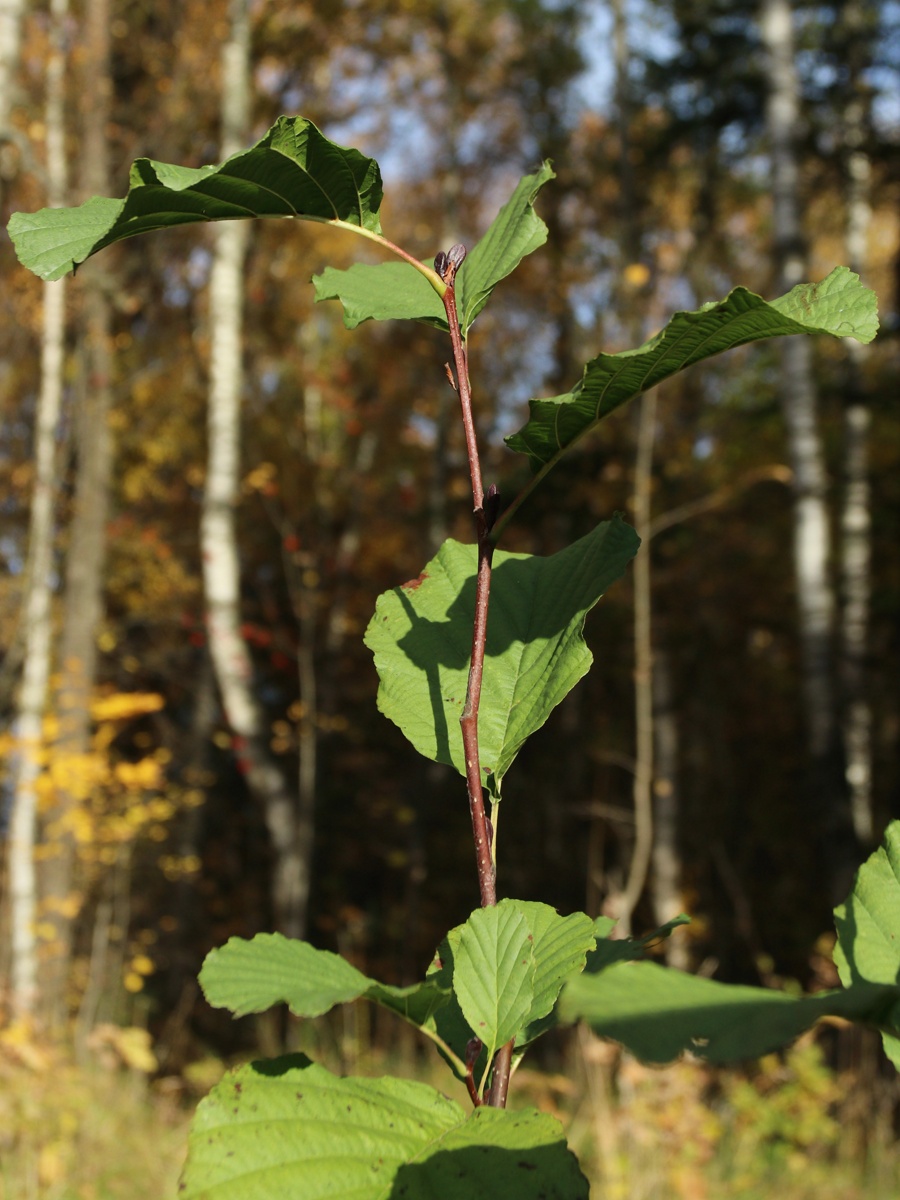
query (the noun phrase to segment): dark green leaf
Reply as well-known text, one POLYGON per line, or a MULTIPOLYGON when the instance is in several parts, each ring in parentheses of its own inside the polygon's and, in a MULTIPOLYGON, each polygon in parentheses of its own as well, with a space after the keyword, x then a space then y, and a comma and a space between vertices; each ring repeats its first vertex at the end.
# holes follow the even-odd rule
POLYGON ((548 466, 608 414, 637 395, 688 366, 735 347, 761 339, 780 335, 829 333, 839 337, 851 336, 867 344, 875 335, 878 326, 875 294, 860 284, 858 275, 840 266, 820 283, 799 285, 786 295, 770 303, 741 287, 734 289, 724 301, 708 304, 694 312, 678 312, 661 332, 638 349, 597 356, 586 365, 582 379, 568 394, 530 401, 530 419, 524 427, 505 440, 511 449, 528 455, 536 472, 548 466))
MULTIPOLYGON (((485 305, 497 283, 511 273, 525 257, 546 242, 547 226, 533 211, 538 190, 555 175, 547 162, 538 172, 523 178, 484 236, 469 253, 456 276, 456 299, 461 328, 464 336, 485 305)), ((313 279, 317 300, 338 299, 343 306, 345 324, 352 329, 365 320, 416 319, 445 330, 448 326, 443 303, 425 278, 407 263, 356 264, 347 270, 328 268, 313 279)))
POLYGON ((544 162, 539 171, 523 178, 484 236, 469 253, 458 273, 456 286, 457 306, 462 331, 464 336, 486 304, 496 284, 511 273, 523 259, 546 242, 548 226, 534 213, 534 204, 541 186, 556 176, 548 162, 544 162))
POLYGON ((21 262, 45 280, 58 279, 106 245, 145 232, 189 223, 262 217, 294 217, 321 222, 336 222, 380 235, 379 209, 383 194, 378 164, 355 149, 343 148, 325 138, 313 123, 300 117, 280 117, 259 142, 218 165, 190 168, 140 158, 131 166, 129 194, 122 200, 94 197, 78 208, 47 208, 33 214, 17 213, 9 221, 9 231, 21 262))
POLYGON ((798 997, 767 989, 724 984, 675 971, 649 962, 619 962, 596 973, 577 976, 564 989, 557 1007, 561 1021, 584 1020, 598 1035, 618 1041, 644 1062, 665 1063, 687 1050, 716 1063, 759 1057, 789 1043, 822 1017, 830 1014, 881 1026, 900 995, 900 988, 861 983, 845 990, 798 997))

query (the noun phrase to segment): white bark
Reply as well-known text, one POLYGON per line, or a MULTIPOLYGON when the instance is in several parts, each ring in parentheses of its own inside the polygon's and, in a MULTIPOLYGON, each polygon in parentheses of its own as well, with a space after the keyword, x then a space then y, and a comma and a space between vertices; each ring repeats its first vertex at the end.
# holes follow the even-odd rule
MULTIPOLYGON (((56 462, 56 437, 62 398, 65 343, 65 282, 61 280, 44 284, 40 388, 35 423, 35 477, 30 516, 28 562, 23 603, 25 638, 23 672, 14 721, 17 749, 11 777, 12 803, 9 850, 12 1004, 14 1015, 33 1015, 37 997, 37 958, 35 928, 37 889, 34 849, 37 821, 37 783, 43 739, 43 720, 48 691, 52 638, 52 572, 56 462)), ((48 205, 59 206, 64 202, 67 182, 64 137, 64 87, 63 24, 67 16, 68 0, 52 0, 53 48, 47 65, 46 97, 48 205)), ((10 37, 11 5, 0 4, 0 57, 10 48, 1 40, 10 37)), ((0 115, 8 79, 8 62, 0 66, 0 115)))
POLYGON ((19 64, 22 20, 25 9, 25 0, 0 0, 0 141, 4 137, 10 122, 15 94, 15 74, 19 64))
MULTIPOLYGON (((112 397, 111 311, 109 302, 108 259, 87 262, 79 274, 82 301, 81 374, 76 414, 77 479, 66 561, 64 617, 60 642, 58 698, 59 736, 53 752, 61 762, 77 762, 89 749, 91 732, 90 701, 96 675, 97 654, 96 635, 104 610, 104 575, 113 448, 109 420, 112 397)), ((59 787, 44 822, 57 852, 46 861, 43 882, 47 921, 54 925, 53 955, 47 957, 41 1002, 52 1021, 65 1019, 66 977, 74 923, 69 910, 77 866, 75 845, 68 819, 79 802, 76 788, 59 787)), ((79 81, 82 96, 79 188, 83 194, 109 194, 107 132, 109 113, 110 0, 89 0, 84 9, 79 81)))
MULTIPOLYGON (((872 806, 872 715, 867 693, 866 664, 869 625, 871 538, 871 500, 868 473, 868 439, 871 416, 861 377, 868 348, 853 340, 847 343, 848 363, 847 400, 844 412, 844 493, 841 517, 841 569, 843 605, 841 615, 840 642, 846 775, 855 832, 863 845, 871 845, 876 837, 872 806)), ((867 117, 865 99, 854 65, 853 94, 845 111, 846 242, 848 266, 863 275, 867 264, 868 235, 871 222, 871 164, 865 149, 867 117)), ((859 6, 849 5, 845 17, 849 25, 860 23, 859 6)))
MULTIPOLYGON (((827 481, 812 366, 812 345, 806 337, 786 338, 781 347, 781 396, 794 481, 794 564, 800 629, 803 695, 811 770, 810 787, 826 850, 834 859, 829 868, 834 882, 839 861, 852 852, 845 839, 845 804, 835 767, 837 727, 835 717, 832 644, 835 604, 829 569, 831 545, 827 499, 827 481)), ((774 249, 778 273, 778 292, 785 291, 803 280, 806 269, 801 223, 797 145, 799 121, 799 87, 796 71, 791 0, 761 0, 761 32, 767 52, 768 85, 767 119, 771 158, 774 249)))
MULTIPOLYGON (((262 804, 274 856, 273 896, 276 924, 286 935, 301 936, 307 890, 303 859, 297 844, 297 804, 267 749, 268 730, 253 691, 253 671, 250 653, 240 633, 240 571, 236 525, 236 506, 240 491, 240 405, 242 386, 243 271, 246 253, 248 226, 242 222, 225 222, 217 228, 210 288, 211 364, 208 418, 208 463, 201 524, 203 572, 210 651, 226 717, 234 736, 235 750, 250 791, 262 804)), ((247 0, 232 0, 230 38, 223 51, 222 144, 223 158, 243 147, 249 124, 249 21, 247 0)))

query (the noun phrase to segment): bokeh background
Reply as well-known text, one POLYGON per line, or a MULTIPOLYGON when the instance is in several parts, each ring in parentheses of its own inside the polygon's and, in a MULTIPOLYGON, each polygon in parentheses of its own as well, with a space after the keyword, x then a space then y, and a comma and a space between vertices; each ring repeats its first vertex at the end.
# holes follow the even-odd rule
MULTIPOLYGON (((611 418, 572 451, 510 525, 505 548, 552 554, 618 510, 640 525, 647 570, 620 581, 586 621, 596 666, 527 746, 506 780, 499 849, 500 893, 616 917, 639 934, 683 910, 693 919, 666 950, 673 964, 723 980, 808 988, 834 985, 831 910, 900 807, 900 413, 897 405, 900 260, 900 4, 865 0, 828 3, 583 0, 329 0, 6 0, 0 7, 0 208, 3 214, 124 192, 135 156, 200 166, 258 138, 280 113, 301 113, 382 165, 385 233, 424 260, 458 240, 472 246, 521 177, 549 157, 557 174, 537 201, 550 238, 497 292, 471 334, 471 370, 486 477, 510 500, 529 470, 501 441, 524 422, 528 399, 568 390, 593 354, 641 344, 669 318, 743 286, 771 298, 844 262, 878 293, 882 329, 871 347, 827 341, 753 346, 689 371, 611 418), (655 817, 652 845, 635 836, 646 811, 655 817)), ((424 762, 375 708, 376 674, 361 638, 380 592, 418 574, 445 536, 472 540, 468 471, 440 333, 410 322, 345 330, 337 305, 313 305, 311 275, 376 254, 324 227, 268 221, 240 227, 241 324, 230 325, 210 281, 225 244, 211 228, 168 231, 106 250, 65 285, 44 285, 17 264, 8 236, 0 234, 0 708, 3 742, 0 955, 0 1196, 79 1198, 164 1195, 176 1174, 190 1107, 231 1060, 300 1041, 340 1069, 437 1071, 406 1034, 360 1008, 300 1030, 279 1019, 235 1021, 205 1005, 195 980, 205 953, 231 936, 284 927, 396 984, 419 977, 443 934, 478 902, 465 787, 450 770, 424 762), (215 471, 206 421, 229 390, 210 368, 224 344, 236 347, 238 471, 225 498, 240 566, 218 636, 205 617, 223 540, 200 543, 215 471), (213 655, 215 636, 234 638, 231 682, 213 655), (303 883, 287 901, 276 881, 286 872, 303 883)), ((873 1035, 830 1027, 785 1056, 725 1073, 686 1063, 653 1073, 581 1033, 556 1039, 519 1075, 518 1102, 539 1100, 562 1115, 601 1195, 679 1197, 785 1195, 895 1196, 900 1091, 873 1035)))

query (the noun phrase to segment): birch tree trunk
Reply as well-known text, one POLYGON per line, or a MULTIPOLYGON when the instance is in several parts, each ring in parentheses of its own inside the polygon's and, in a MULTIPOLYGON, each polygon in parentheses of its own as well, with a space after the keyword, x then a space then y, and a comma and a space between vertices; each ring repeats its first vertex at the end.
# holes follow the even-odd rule
MULTIPOLYGON (((802 685, 810 765, 808 797, 814 812, 831 889, 842 895, 846 871, 854 859, 852 837, 840 768, 840 751, 835 713, 833 644, 835 601, 829 566, 831 547, 825 466, 813 372, 811 340, 805 338, 786 338, 780 344, 781 367, 780 390, 794 480, 794 566, 800 629, 802 685)), ((771 156, 774 247, 778 293, 789 290, 807 276, 801 222, 797 149, 799 118, 799 89, 795 61, 791 0, 762 0, 761 30, 767 53, 767 121, 771 156)))
MULTIPOLYGON (((863 846, 872 847, 876 834, 872 805, 872 715, 868 697, 866 664, 869 626, 871 538, 871 501, 868 474, 868 441, 871 416, 863 378, 863 366, 869 349, 853 339, 848 340, 843 436, 844 458, 844 490, 841 517, 841 561, 842 607, 840 617, 840 675, 842 687, 842 716, 845 750, 845 771, 855 834, 863 846)), ((847 49, 849 95, 844 114, 843 158, 846 199, 846 260, 851 269, 864 276, 867 263, 867 246, 871 215, 871 164, 865 148, 869 121, 868 102, 861 75, 871 56, 864 36, 865 17, 860 3, 847 3, 842 13, 847 49)))
MULTIPOLYGON (((9 849, 12 1011, 17 1018, 35 1014, 37 994, 37 959, 35 929, 37 886, 34 851, 37 823, 36 781, 40 772, 43 743, 43 721, 48 691, 52 636, 51 614, 57 431, 62 396, 65 341, 65 281, 44 283, 40 388, 35 423, 35 475, 30 516, 28 560, 23 604, 25 637, 22 678, 14 718, 17 750, 11 773, 12 810, 9 849)), ((46 70, 46 166, 48 206, 61 206, 66 201, 64 28, 68 12, 68 0, 51 0, 52 48, 46 70)), ((4 68, 0 66, 0 127, 9 116, 2 106, 9 99, 4 68)), ((0 18, 0 40, 8 35, 9 15, 0 18)))
POLYGON ((15 73, 19 66, 22 16, 25 10, 25 0, 0 0, 0 142, 9 137, 11 129, 11 119, 15 90, 15 73))
MULTIPOLYGON (((109 418, 112 400, 110 276, 107 258, 85 264, 80 272, 82 307, 82 377, 75 422, 77 477, 65 572, 65 606, 61 638, 58 693, 59 737, 53 752, 61 763, 68 764, 68 785, 58 791, 45 820, 45 840, 53 842, 54 854, 48 859, 44 876, 44 899, 47 921, 54 926, 53 955, 48 957, 42 1000, 52 1021, 65 1015, 65 983, 71 947, 73 924, 80 904, 75 889, 75 846, 71 830, 72 814, 85 799, 79 784, 79 764, 89 752, 91 741, 90 702, 96 676, 97 656, 96 637, 104 609, 103 596, 112 454, 109 418)), ((110 0, 90 0, 85 7, 80 79, 81 105, 80 186, 83 195, 109 194, 107 134, 110 96, 110 0)))
MULTIPOLYGON (((240 633, 240 575, 235 512, 239 494, 240 401, 242 388, 243 271, 249 226, 242 222, 226 222, 217 227, 210 289, 211 369, 208 416, 208 460, 201 526, 203 573, 210 651, 226 717, 233 733, 235 750, 250 792, 261 803, 272 846, 274 869, 272 891, 276 927, 288 936, 299 937, 304 932, 308 885, 306 856, 298 835, 297 802, 268 751, 268 730, 253 691, 251 655, 240 633)), ((231 0, 231 35, 223 51, 222 156, 229 155, 244 146, 249 124, 249 17, 247 0, 231 0)))

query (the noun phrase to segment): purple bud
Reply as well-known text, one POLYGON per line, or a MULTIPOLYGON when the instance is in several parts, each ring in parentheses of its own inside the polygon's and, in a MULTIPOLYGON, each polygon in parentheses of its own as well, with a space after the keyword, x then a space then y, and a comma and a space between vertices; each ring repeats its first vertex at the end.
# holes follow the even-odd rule
POLYGON ((447 256, 451 265, 456 269, 460 267, 467 254, 467 249, 463 244, 457 243, 452 246, 449 251, 447 256))
POLYGON ((442 280, 445 278, 449 265, 448 255, 444 251, 439 251, 434 258, 434 266, 435 270, 442 280))

